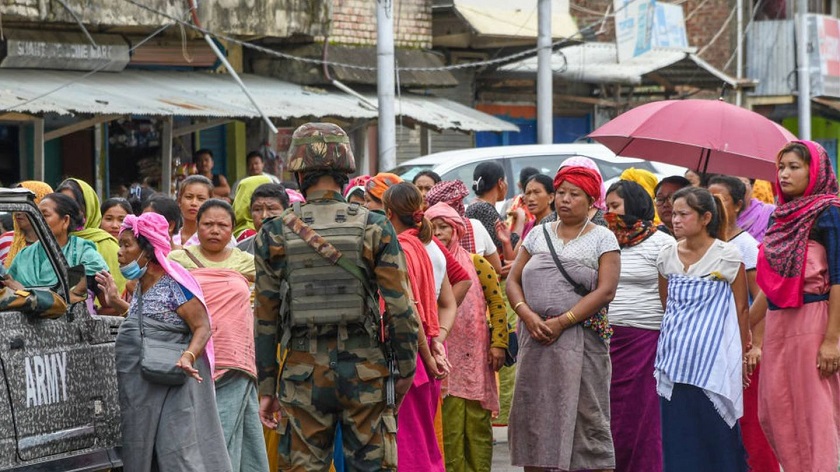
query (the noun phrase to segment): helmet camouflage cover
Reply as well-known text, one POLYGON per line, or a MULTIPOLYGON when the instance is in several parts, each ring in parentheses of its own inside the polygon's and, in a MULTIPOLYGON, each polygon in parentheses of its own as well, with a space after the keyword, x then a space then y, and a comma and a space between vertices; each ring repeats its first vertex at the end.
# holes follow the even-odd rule
POLYGON ((287 170, 294 172, 304 172, 316 170, 332 170, 353 173, 356 169, 354 156, 350 147, 349 138, 343 128, 331 123, 307 123, 297 128, 293 134, 289 151, 287 155, 287 170))

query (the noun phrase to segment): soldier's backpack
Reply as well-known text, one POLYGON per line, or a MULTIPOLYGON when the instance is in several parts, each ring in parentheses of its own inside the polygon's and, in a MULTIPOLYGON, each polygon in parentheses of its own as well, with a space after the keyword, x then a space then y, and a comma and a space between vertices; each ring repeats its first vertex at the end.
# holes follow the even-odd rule
POLYGON ((292 211, 283 216, 283 230, 286 266, 284 271, 289 293, 285 296, 289 327, 359 324, 369 325, 375 323, 374 310, 378 313, 378 304, 371 288, 365 281, 372 278, 363 259, 363 247, 368 213, 367 209, 358 205, 338 202, 295 204, 292 211))

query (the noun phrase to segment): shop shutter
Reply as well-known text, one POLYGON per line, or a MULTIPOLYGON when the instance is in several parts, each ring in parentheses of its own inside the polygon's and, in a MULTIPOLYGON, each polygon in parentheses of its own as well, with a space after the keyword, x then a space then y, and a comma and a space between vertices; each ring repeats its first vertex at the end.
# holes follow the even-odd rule
POLYGON ((226 153, 227 149, 226 144, 226 125, 222 125, 200 131, 200 148, 210 149, 214 157, 214 167, 213 172, 217 174, 222 174, 226 176, 226 153))

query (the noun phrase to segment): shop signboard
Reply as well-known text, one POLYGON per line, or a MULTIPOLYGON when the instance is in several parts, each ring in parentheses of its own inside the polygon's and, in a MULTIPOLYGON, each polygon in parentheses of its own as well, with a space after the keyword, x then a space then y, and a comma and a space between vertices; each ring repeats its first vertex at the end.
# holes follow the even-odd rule
POLYGON ((677 48, 681 49, 688 48, 688 43, 682 5, 679 5, 656 2, 654 11, 653 32, 653 47, 662 48, 677 48))
POLYGON ((653 0, 613 0, 618 58, 618 62, 623 62, 643 54, 653 48, 687 48, 688 44, 682 6, 657 2, 653 0))
POLYGON ((840 97, 840 19, 823 15, 809 14, 807 18, 809 37, 809 62, 811 91, 812 96, 840 97))
POLYGON ((5 30, 4 41, 0 42, 0 68, 16 68, 90 71, 95 70, 117 72, 123 70, 129 62, 129 44, 119 35, 92 34, 93 42, 84 34, 73 32, 53 32, 30 30, 5 30))

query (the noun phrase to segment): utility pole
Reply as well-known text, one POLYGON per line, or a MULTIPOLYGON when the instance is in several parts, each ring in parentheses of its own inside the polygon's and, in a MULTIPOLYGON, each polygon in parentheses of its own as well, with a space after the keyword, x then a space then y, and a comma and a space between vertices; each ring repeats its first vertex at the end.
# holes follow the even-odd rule
POLYGON ((808 0, 796 0, 796 9, 797 13, 796 17, 797 25, 796 32, 798 71, 798 111, 799 131, 798 135, 799 139, 807 140, 811 140, 811 107, 810 72, 808 52, 808 23, 807 19, 808 7, 808 0))
POLYGON ((743 77, 744 73, 743 54, 744 17, 744 7, 743 0, 736 0, 736 6, 737 12, 736 16, 737 20, 736 25, 736 78, 739 83, 736 86, 736 106, 743 106, 743 91, 740 85, 740 81, 743 77))
POLYGON ((551 7, 552 0, 538 0, 538 39, 537 43, 538 51, 537 94, 537 134, 539 144, 551 144, 553 140, 553 95, 552 91, 553 81, 553 74, 551 65, 552 55, 552 42, 551 7))
POLYGON ((378 107, 378 171, 388 171, 396 167, 396 122, 394 100, 395 102, 395 76, 393 0, 377 0, 377 85, 378 107))

